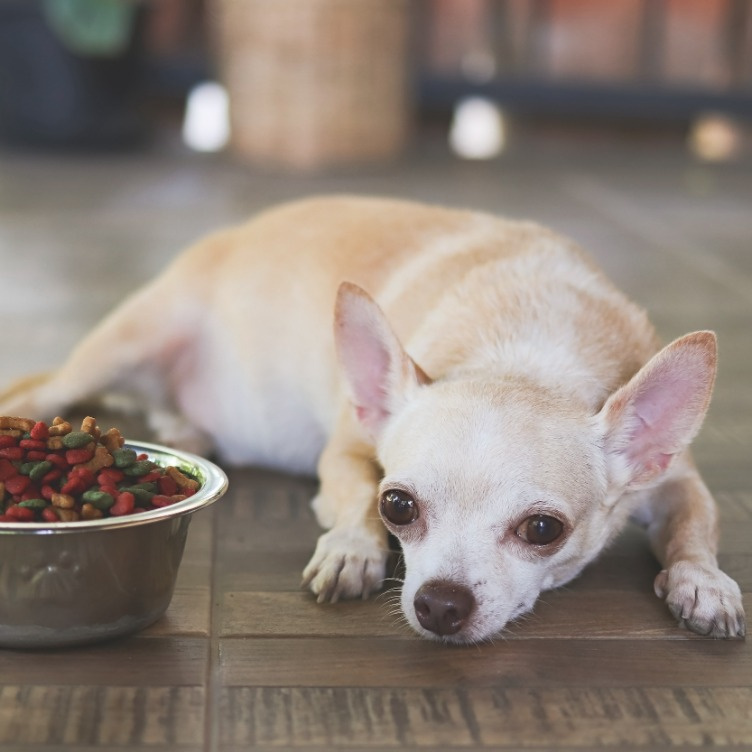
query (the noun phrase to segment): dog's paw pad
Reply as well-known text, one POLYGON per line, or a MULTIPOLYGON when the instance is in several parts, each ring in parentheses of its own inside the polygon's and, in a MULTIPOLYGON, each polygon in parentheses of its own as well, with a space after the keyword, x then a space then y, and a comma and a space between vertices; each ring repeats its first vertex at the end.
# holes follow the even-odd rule
POLYGON ((744 610, 741 593, 738 584, 719 569, 699 565, 686 561, 677 563, 659 573, 655 580, 655 591, 658 597, 665 599, 667 606, 677 620, 691 630, 699 634, 720 638, 743 637, 746 631, 744 610))
POLYGON ((341 598, 367 597, 381 587, 385 574, 387 553, 380 540, 368 531, 353 528, 341 529, 335 528, 320 536, 313 556, 303 573, 303 587, 308 586, 317 597, 318 602, 335 602, 341 598))

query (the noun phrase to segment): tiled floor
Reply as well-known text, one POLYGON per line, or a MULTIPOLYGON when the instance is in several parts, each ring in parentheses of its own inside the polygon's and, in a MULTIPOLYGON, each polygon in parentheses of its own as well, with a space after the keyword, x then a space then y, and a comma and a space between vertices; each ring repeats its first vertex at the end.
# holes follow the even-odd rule
MULTIPOLYGON (((307 505, 316 483, 253 469, 229 469, 230 490, 223 501, 194 518, 175 596, 166 618, 138 636, 99 646, 49 652, 0 651, 0 750, 54 752, 62 749, 216 751, 253 749, 360 750, 460 749, 649 749, 745 746, 752 749, 752 653, 745 641, 715 642, 681 632, 651 590, 656 568, 642 533, 630 528, 600 561, 567 588, 544 595, 534 614, 511 627, 505 638, 478 647, 449 649, 416 639, 398 622, 389 594, 364 602, 319 606, 299 588, 300 573, 319 534, 307 505)), ((706 167, 693 163, 674 145, 596 143, 592 145, 542 143, 492 164, 457 163, 436 147, 422 148, 395 165, 313 178, 263 174, 223 159, 190 157, 168 143, 148 154, 101 157, 0 154, 0 384, 29 371, 53 366, 102 314, 199 234, 281 200, 319 192, 377 193, 466 206, 540 220, 579 240, 626 291, 648 308, 666 340, 696 328, 717 329, 721 358, 717 392, 705 427, 696 444, 696 457, 722 508, 721 563, 740 583, 752 613, 752 470, 749 465, 752 442, 752 172, 749 165, 706 167)))

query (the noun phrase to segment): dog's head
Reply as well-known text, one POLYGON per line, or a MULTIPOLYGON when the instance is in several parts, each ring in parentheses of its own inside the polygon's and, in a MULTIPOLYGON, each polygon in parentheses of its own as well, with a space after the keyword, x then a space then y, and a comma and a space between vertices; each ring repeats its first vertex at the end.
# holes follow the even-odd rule
POLYGON ((406 572, 401 595, 403 612, 411 626, 423 636, 455 642, 472 642, 492 637, 514 618, 530 610, 541 591, 567 582, 597 555, 622 526, 632 508, 621 498, 655 484, 697 433, 707 408, 715 374, 715 336, 708 331, 688 335, 663 349, 593 415, 578 404, 520 376, 498 380, 478 372, 432 382, 408 356, 377 305, 358 287, 345 283, 339 292, 335 327, 338 354, 358 417, 372 438, 384 475, 379 491, 379 511, 385 524, 402 544, 406 572))

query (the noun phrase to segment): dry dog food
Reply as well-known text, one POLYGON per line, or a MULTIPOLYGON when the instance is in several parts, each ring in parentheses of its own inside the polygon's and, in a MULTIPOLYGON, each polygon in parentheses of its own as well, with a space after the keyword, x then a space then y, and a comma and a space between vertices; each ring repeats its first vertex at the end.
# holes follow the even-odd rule
POLYGON ((58 417, 51 424, 18 417, 0 417, 0 522, 65 522, 123 516, 167 506, 194 494, 200 486, 199 482, 174 466, 164 468, 128 447, 118 429, 112 428, 102 433, 93 417, 85 417, 79 430, 73 430, 70 423, 58 417))

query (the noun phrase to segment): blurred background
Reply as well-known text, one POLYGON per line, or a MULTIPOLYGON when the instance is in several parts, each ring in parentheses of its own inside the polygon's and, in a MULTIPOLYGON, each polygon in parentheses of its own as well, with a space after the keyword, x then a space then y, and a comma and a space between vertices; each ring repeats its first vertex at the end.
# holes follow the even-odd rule
POLYGON ((747 0, 139 0, 0 0, 0 317, 15 324, 4 329, 0 382, 58 362, 93 323, 199 236, 277 202, 317 193, 366 193, 418 199, 537 220, 578 240, 629 294, 648 307, 664 337, 676 336, 693 327, 744 331, 752 322, 751 213, 752 3, 747 0))
POLYGON ((541 137, 646 137, 679 140, 701 160, 739 159, 749 149, 745 119, 752 116, 752 4, 745 0, 283 0, 0 0, 0 132, 7 147, 102 149, 142 148, 169 129, 181 134, 187 147, 201 151, 229 150, 248 164, 309 170, 398 158, 424 137, 443 135, 446 147, 461 158, 489 159, 541 137))

